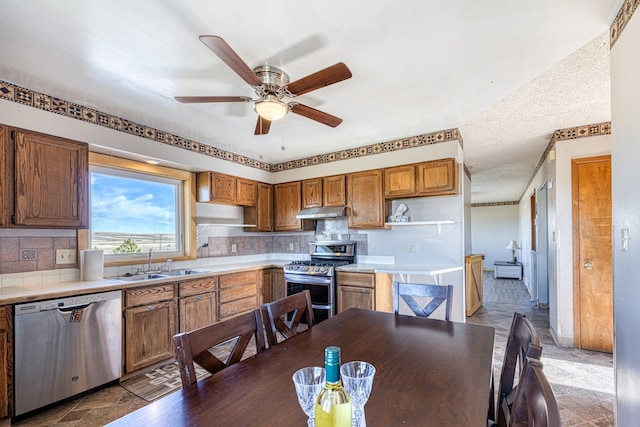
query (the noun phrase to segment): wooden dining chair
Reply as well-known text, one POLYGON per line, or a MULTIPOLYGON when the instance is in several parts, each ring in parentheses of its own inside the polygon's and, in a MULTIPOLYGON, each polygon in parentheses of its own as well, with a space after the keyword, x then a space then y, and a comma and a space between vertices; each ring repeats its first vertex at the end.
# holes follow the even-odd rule
POLYGON ((299 327, 303 320, 306 319, 307 330, 314 325, 314 318, 311 298, 309 290, 304 291, 279 299, 270 303, 262 304, 261 308, 265 326, 267 340, 269 347, 277 345, 278 341, 278 335, 286 340, 298 334, 299 327))
POLYGON ((519 380, 521 376, 525 361, 527 357, 540 359, 542 351, 538 334, 534 327, 524 314, 515 312, 513 318, 506 344, 498 389, 498 393, 496 409, 497 414, 495 419, 498 427, 507 427, 519 380))
POLYGON ((180 370, 183 389, 197 382, 194 361, 210 373, 215 373, 241 360, 252 337, 255 337, 256 350, 257 354, 265 349, 265 344, 263 331, 264 327, 259 309, 195 330, 178 334, 173 337, 176 352, 176 356, 180 370), (221 344, 229 342, 231 346, 229 357, 223 357, 224 361, 212 353, 212 349, 221 344))
POLYGON ((541 361, 535 358, 527 357, 524 362, 523 372, 518 385, 514 400, 509 423, 509 427, 561 427, 561 418, 556 398, 543 370, 543 365, 541 361))
POLYGON ((393 309, 395 314, 399 314, 399 302, 400 298, 406 302, 416 316, 423 317, 428 317, 439 307, 445 303, 445 320, 450 320, 450 315, 452 304, 453 285, 447 285, 417 284, 394 281, 393 309), (423 307, 414 297, 427 297, 431 298, 428 304, 423 307))

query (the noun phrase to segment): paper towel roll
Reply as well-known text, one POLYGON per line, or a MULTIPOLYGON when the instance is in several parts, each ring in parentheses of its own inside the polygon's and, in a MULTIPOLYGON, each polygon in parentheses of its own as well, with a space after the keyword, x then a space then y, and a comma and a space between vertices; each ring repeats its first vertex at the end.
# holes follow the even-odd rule
POLYGON ((103 280, 104 254, 103 250, 85 250, 81 252, 81 269, 82 279, 86 281, 95 280, 103 280))

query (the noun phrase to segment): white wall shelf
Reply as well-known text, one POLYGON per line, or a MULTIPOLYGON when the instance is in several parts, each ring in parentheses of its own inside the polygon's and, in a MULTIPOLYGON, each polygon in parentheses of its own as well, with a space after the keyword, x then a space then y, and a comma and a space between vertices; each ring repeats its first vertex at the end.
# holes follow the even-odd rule
POLYGON ((441 234, 441 226, 447 224, 454 224, 454 221, 450 220, 434 220, 430 221, 420 221, 398 222, 386 222, 384 225, 385 229, 390 229, 394 227, 401 226, 417 226, 430 225, 434 225, 438 227, 438 233, 441 234))

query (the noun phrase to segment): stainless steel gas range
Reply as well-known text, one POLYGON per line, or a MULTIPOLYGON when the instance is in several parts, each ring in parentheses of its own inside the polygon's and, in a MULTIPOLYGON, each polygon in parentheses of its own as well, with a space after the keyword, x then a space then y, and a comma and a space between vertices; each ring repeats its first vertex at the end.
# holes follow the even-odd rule
POLYGON ((330 241, 316 241, 309 243, 311 259, 307 261, 294 261, 284 266, 284 276, 286 287, 286 296, 301 292, 306 289, 310 291, 314 313, 314 318, 316 323, 329 318, 336 314, 337 306, 337 293, 335 275, 335 267, 354 263, 356 242, 349 240, 334 240, 330 241))

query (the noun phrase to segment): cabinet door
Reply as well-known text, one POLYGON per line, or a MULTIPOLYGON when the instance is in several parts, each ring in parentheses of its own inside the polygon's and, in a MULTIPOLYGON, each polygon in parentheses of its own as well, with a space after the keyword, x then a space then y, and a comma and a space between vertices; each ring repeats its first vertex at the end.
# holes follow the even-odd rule
POLYGON ((345 179, 345 175, 336 175, 338 176, 324 177, 323 180, 323 205, 328 207, 333 206, 346 206, 345 179))
POLYGON ((126 309, 125 314, 125 368, 128 373, 174 357, 174 346, 172 338, 176 333, 176 305, 173 300, 164 302, 126 309))
POLYGON ((236 202, 238 205, 249 206, 255 206, 257 202, 257 182, 252 180, 237 177, 236 180, 237 191, 236 198, 236 202))
POLYGON ((305 180, 301 182, 302 200, 302 207, 304 208, 323 207, 323 183, 322 178, 316 178, 314 179, 305 180))
POLYGON ((338 311, 339 313, 350 308, 358 308, 372 310, 374 309, 374 303, 375 299, 374 295, 375 291, 373 288, 363 287, 338 286, 338 311))
POLYGON ((384 169, 384 186, 385 198, 410 197, 415 196, 416 192, 416 181, 415 166, 413 164, 384 169))
POLYGON ((382 188, 382 170, 371 170, 347 175, 347 205, 349 209, 348 221, 351 228, 383 228, 384 224, 384 204, 382 188))
POLYGON ((3 305, 0 309, 0 419, 5 418, 12 415, 12 369, 13 364, 12 359, 13 352, 10 338, 12 333, 12 322, 11 307, 3 305))
POLYGON ((13 150, 9 138, 9 133, 8 129, 0 124, 0 180, 3 180, 0 183, 0 227, 9 227, 11 223, 13 200, 13 150))
POLYGON ((236 203, 236 177, 224 174, 213 172, 211 175, 211 201, 219 203, 234 204, 236 203))
POLYGON ((417 165, 418 179, 417 186, 418 195, 424 196, 451 195, 458 193, 458 176, 457 162, 452 158, 421 163, 417 165))
POLYGON ((274 185, 274 201, 275 231, 298 231, 302 229, 302 220, 296 218, 296 216, 301 209, 301 185, 300 181, 293 182, 274 185))
POLYGON ((257 183, 257 201, 255 206, 247 207, 244 208, 244 220, 245 224, 256 224, 256 227, 245 227, 243 231, 252 232, 266 232, 273 231, 273 185, 262 183, 257 183))
POLYGON ((179 299, 180 327, 180 332, 186 332, 210 325, 217 321, 216 308, 216 293, 211 292, 187 297, 179 299))
POLYGON ((272 299, 273 301, 284 298, 286 293, 284 276, 284 272, 281 268, 273 269, 272 284, 272 299))
POLYGON ((273 272, 272 274, 273 269, 266 269, 261 272, 260 291, 259 293, 260 297, 259 304, 262 304, 272 302, 271 296, 272 294, 272 282, 273 272))
POLYGON ((15 194, 14 219, 13 223, 18 226, 66 228, 82 228, 88 226, 88 148, 87 144, 41 134, 15 130, 10 132, 15 145, 14 180, 15 194))

